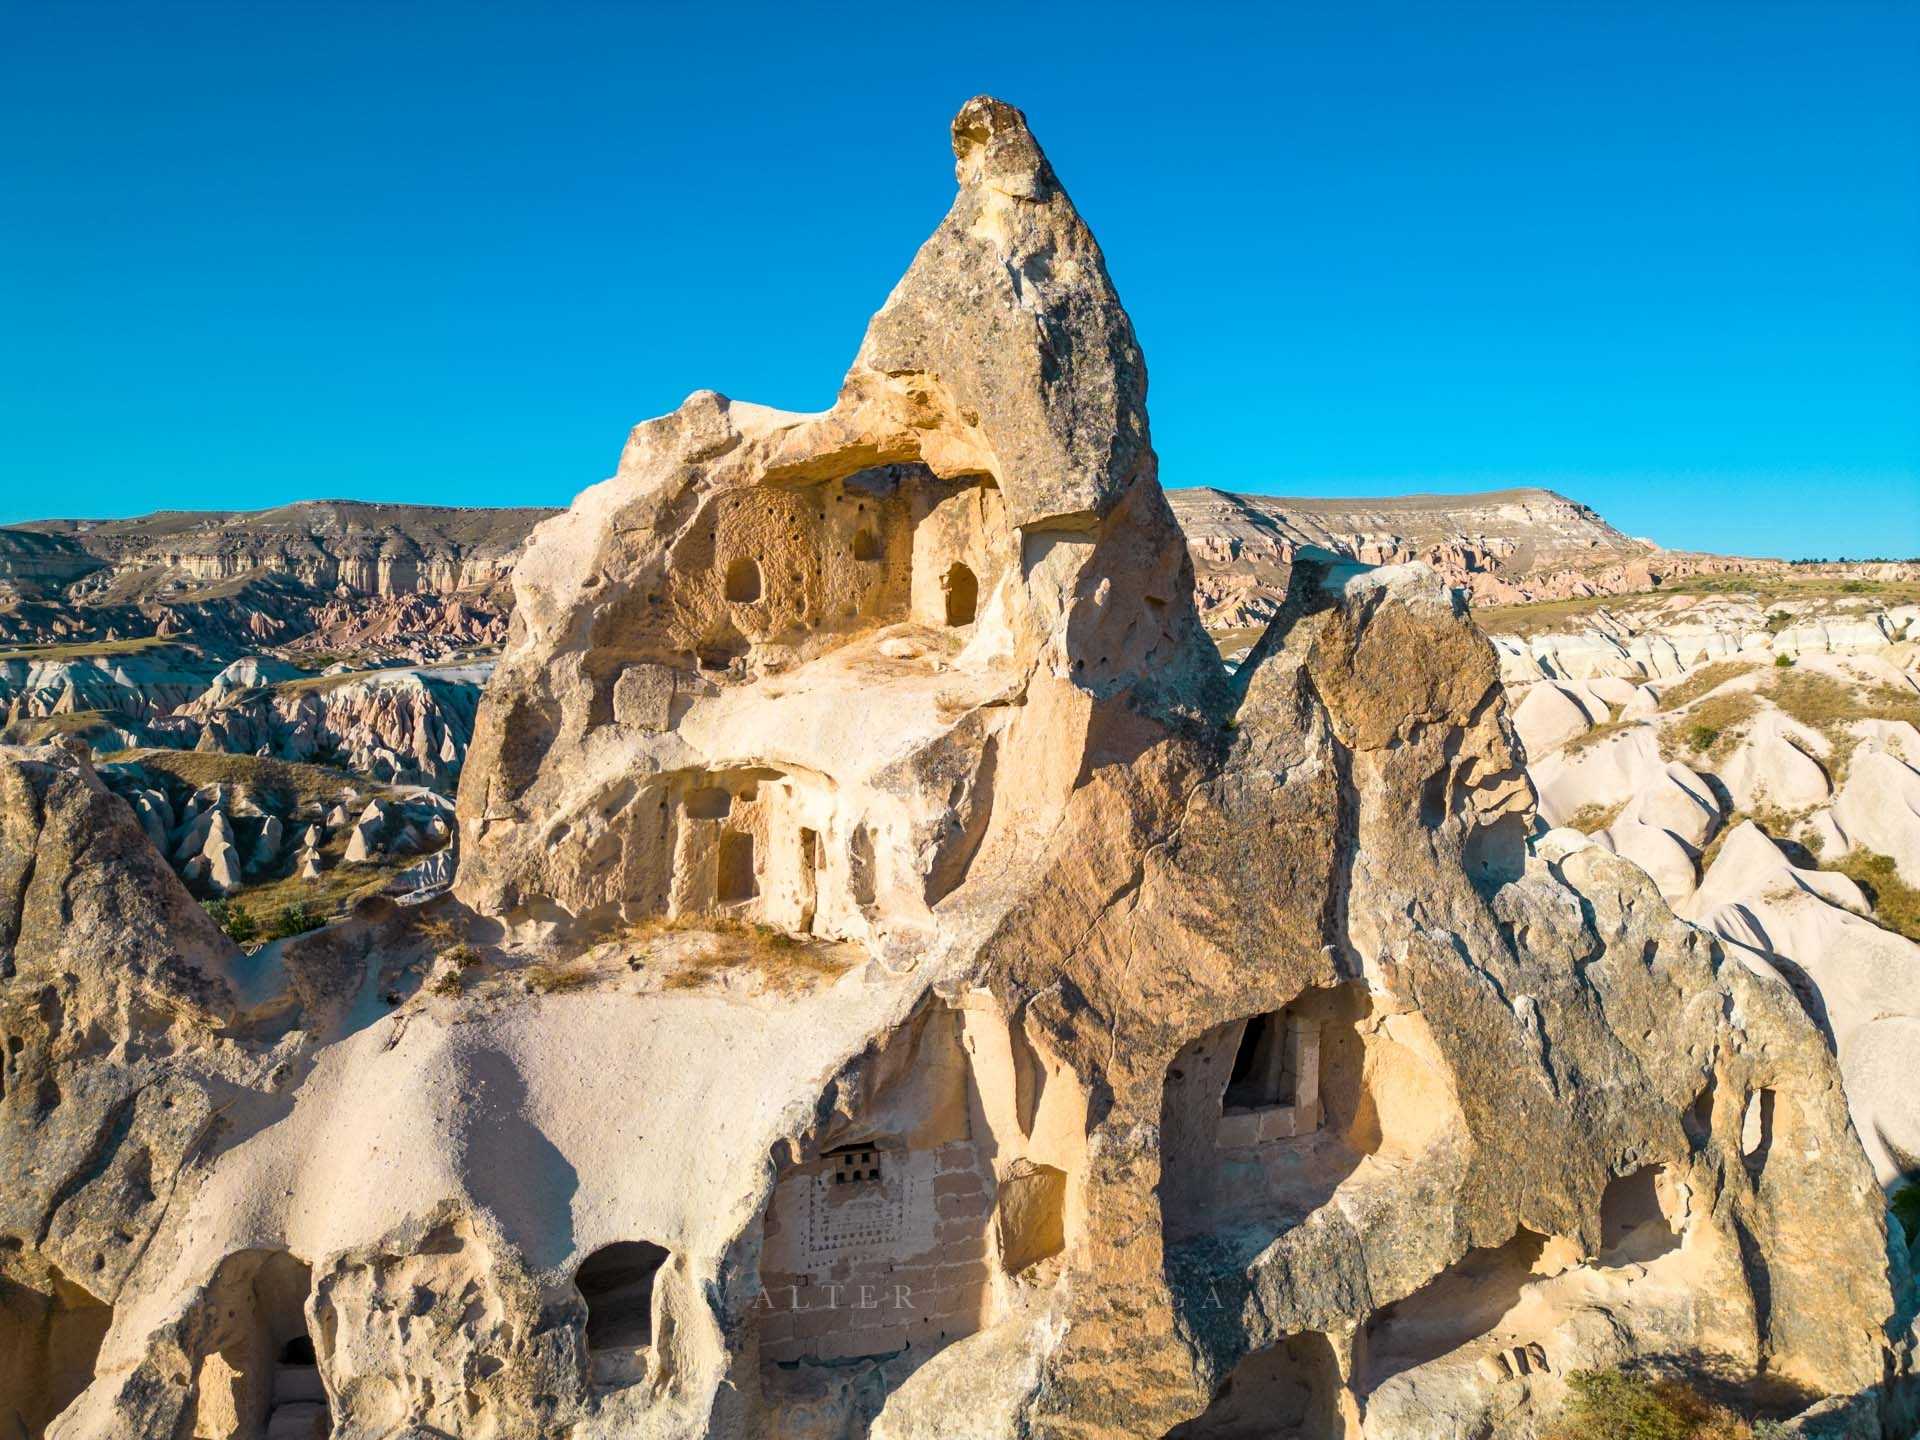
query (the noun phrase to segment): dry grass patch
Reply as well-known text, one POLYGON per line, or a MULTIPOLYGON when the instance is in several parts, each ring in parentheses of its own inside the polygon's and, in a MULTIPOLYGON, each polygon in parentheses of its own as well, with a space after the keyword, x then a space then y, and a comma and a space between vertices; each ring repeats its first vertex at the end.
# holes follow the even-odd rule
POLYGON ((180 645, 179 641, 156 636, 138 638, 22 646, 0 649, 0 663, 17 661, 36 662, 55 662, 102 657, 114 657, 138 653, 167 645, 180 645))
POLYGON ((406 862, 380 866, 344 865, 336 861, 315 880, 301 880, 296 872, 283 877, 245 884, 228 898, 230 904, 244 908, 249 913, 269 923, 292 907, 303 907, 320 925, 350 911, 359 901, 380 891, 399 870, 414 862, 410 857, 406 862))
POLYGON ((1758 703, 1752 692, 1743 692, 1710 696, 1696 702, 1687 713, 1670 719, 1662 732, 1662 750, 1668 759, 1725 759, 1745 736, 1746 729, 1758 710, 1758 703))
POLYGON ((275 682, 270 688, 275 694, 324 693, 383 673, 378 669, 362 669, 344 673, 308 675, 275 682))
POLYGON ((1874 917, 1884 927, 1909 939, 1920 943, 1920 889, 1910 885, 1899 875, 1893 858, 1870 850, 1856 849, 1821 867, 1846 875, 1857 883, 1867 898, 1874 917))
POLYGON ((1920 727, 1920 692, 1887 683, 1851 685, 1830 675, 1796 670, 1778 674, 1768 691, 1770 700, 1791 718, 1824 736, 1833 748, 1826 765, 1836 785, 1840 782, 1859 739, 1850 729, 1853 722, 1864 719, 1906 721, 1920 727))
POLYGON ((1550 632, 1573 620, 1583 619, 1619 603, 1623 597, 1610 595, 1496 606, 1476 607, 1470 613, 1472 619, 1484 632, 1529 637, 1550 632))
POLYGON ((710 945, 674 955, 673 962, 678 967, 665 977, 663 989, 682 991, 704 989, 732 974, 750 975, 776 991, 796 993, 839 978, 866 953, 858 946, 795 935, 771 926, 724 917, 691 915, 674 917, 650 917, 625 928, 623 938, 640 946, 673 934, 710 937, 710 945))
POLYGON ((590 965, 578 963, 568 966, 537 963, 526 967, 519 972, 520 983, 531 994, 563 993, 591 987, 606 973, 590 965))
POLYGON ((1715 689, 1758 668, 1755 662, 1729 660, 1713 662, 1699 669, 1659 694, 1656 708, 1663 712, 1676 710, 1703 698, 1715 689))
POLYGON ((1675 1378, 1623 1374, 1620 1370, 1602 1371, 1576 1371, 1568 1377, 1569 1398, 1559 1421, 1545 1432, 1545 1440, 1770 1440, 1785 1433, 1779 1421, 1749 1418, 1704 1396, 1697 1387, 1675 1378))
POLYGON ((36 745, 64 737, 76 737, 93 743, 113 737, 116 718, 98 710, 87 710, 49 716, 22 718, 0 728, 0 743, 19 745, 36 745))
POLYGON ((1589 804, 1577 809, 1563 824, 1590 835, 1607 829, 1617 820, 1628 804, 1628 800, 1621 800, 1611 805, 1589 804))
POLYGON ((217 783, 248 786, 259 791, 277 792, 284 802, 296 805, 318 800, 331 806, 348 787, 359 792, 359 805, 374 797, 391 797, 391 788, 350 773, 320 765, 220 752, 152 748, 126 751, 114 756, 112 762, 164 773, 193 788, 217 783))
POLYGON ((1595 747, 1614 736, 1634 727, 1641 723, 1638 719, 1618 719, 1598 723, 1583 733, 1572 738, 1561 747, 1561 754, 1570 757, 1584 752, 1595 747))

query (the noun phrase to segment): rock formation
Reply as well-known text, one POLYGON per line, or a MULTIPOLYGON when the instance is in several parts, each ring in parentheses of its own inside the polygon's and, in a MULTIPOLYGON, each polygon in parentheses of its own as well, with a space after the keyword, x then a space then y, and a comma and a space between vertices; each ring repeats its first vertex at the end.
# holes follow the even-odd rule
POLYGON ((1140 352, 1093 240, 1016 109, 981 97, 953 122, 959 195, 869 329, 832 410, 791 416, 704 392, 631 433, 617 473, 538 529, 516 568, 512 640, 482 704, 460 789, 455 893, 423 906, 377 908, 239 965, 82 759, 44 750, 6 761, 25 814, 82 816, 96 842, 27 862, 35 835, 7 833, 0 938, 21 951, 0 996, 32 1067, 8 1078, 0 1143, 23 1155, 49 1122, 73 1135, 6 1214, 7 1356, 33 1344, 62 1382, 19 1422, 58 1440, 270 1435, 331 1424, 335 1437, 1114 1437, 1531 1435, 1574 1369, 1644 1358, 1705 1367, 1774 1396, 1835 1397, 1864 1436, 1902 1404, 1883 1204, 1822 1035, 1781 980, 1675 916, 1640 871, 1596 846, 1529 854, 1533 808, 1491 647, 1425 566, 1369 570, 1297 553, 1275 622, 1230 677, 1197 621, 1187 546, 1157 482, 1140 352), (96 929, 71 953, 57 898, 125 884, 129 864, 153 895, 126 920, 154 944, 153 905, 179 912, 179 949, 149 960, 96 929), (100 1070, 124 1107, 65 1108, 74 1081, 100 1070))
POLYGON ((17 642, 194 634, 202 643, 260 644, 304 641, 309 649, 376 651, 418 660, 500 640, 505 620, 489 598, 505 579, 530 527, 549 512, 536 509, 472 509, 314 501, 254 512, 167 512, 123 521, 56 520, 0 529, 0 639, 17 642))

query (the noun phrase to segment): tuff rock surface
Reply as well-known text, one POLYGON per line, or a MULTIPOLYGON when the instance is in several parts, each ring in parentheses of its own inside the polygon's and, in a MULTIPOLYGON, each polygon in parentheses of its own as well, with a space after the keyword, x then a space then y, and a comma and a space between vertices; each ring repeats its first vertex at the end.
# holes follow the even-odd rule
POLYGON ((982 97, 954 121, 958 198, 870 328, 833 410, 792 416, 702 393, 632 432, 617 473, 538 529, 516 568, 512 637, 479 711, 460 788, 455 892, 240 955, 208 926, 127 806, 65 750, 9 751, 0 766, 6 1174, 0 1386, 28 1436, 888 1437, 1532 1436, 1574 1369, 1642 1358, 1711 1370, 1788 1408, 1818 1402, 1868 1436, 1899 1415, 1901 1273, 1828 1042, 1781 979, 1675 915, 1642 871, 1597 847, 1528 849, 1534 810, 1492 648, 1433 572, 1296 553, 1274 623, 1230 677, 1195 618, 1189 552, 1157 484, 1139 350, 1095 244, 1016 109, 982 97))

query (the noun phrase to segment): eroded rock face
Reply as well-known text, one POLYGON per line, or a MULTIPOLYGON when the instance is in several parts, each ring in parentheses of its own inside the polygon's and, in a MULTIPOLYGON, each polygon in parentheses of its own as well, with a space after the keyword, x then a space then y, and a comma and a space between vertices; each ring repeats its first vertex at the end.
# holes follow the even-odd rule
MULTIPOLYGON (((203 1030, 145 1063, 224 1115, 216 1140, 159 1160, 176 1192, 120 1280, 88 1295, 114 1306, 84 1391, 51 1427, 56 1438, 272 1434, 329 1422, 336 1437, 1202 1437, 1276 1423, 1319 1437, 1531 1434, 1574 1369, 1658 1355, 1814 1396, 1872 1394, 1895 1366, 1882 1205, 1824 1041, 1788 989, 1677 919, 1639 870, 1593 847, 1550 860, 1526 849, 1533 808, 1490 646, 1427 567, 1363 571, 1303 549, 1272 625, 1231 679, 1196 622, 1186 547, 1156 483, 1138 349, 1095 246, 1017 110, 978 98, 954 122, 959 198, 872 326, 832 411, 789 416, 703 392, 632 433, 618 473, 538 530, 516 570, 513 637, 479 713, 460 793, 455 897, 316 933, 242 965, 217 947, 193 957, 203 1030)), ((84 1261, 29 1213, 7 1229, 46 1312, 84 1261)), ((9 1079, 6 1144, 29 1144, 35 1122, 9 1079)), ((112 832, 149 844, 124 805, 112 832)))

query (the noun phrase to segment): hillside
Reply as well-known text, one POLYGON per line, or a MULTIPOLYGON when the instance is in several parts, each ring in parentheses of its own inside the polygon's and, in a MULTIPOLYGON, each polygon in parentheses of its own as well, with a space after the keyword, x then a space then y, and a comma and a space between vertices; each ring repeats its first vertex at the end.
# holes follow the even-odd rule
POLYGON ((531 528, 551 512, 534 508, 490 509, 313 501, 253 512, 166 511, 126 520, 49 519, 0 529, 0 640, 26 645, 150 636, 182 636, 234 646, 310 641, 309 648, 346 648, 374 634, 394 654, 414 659, 500 639, 504 632, 505 581, 531 528))

